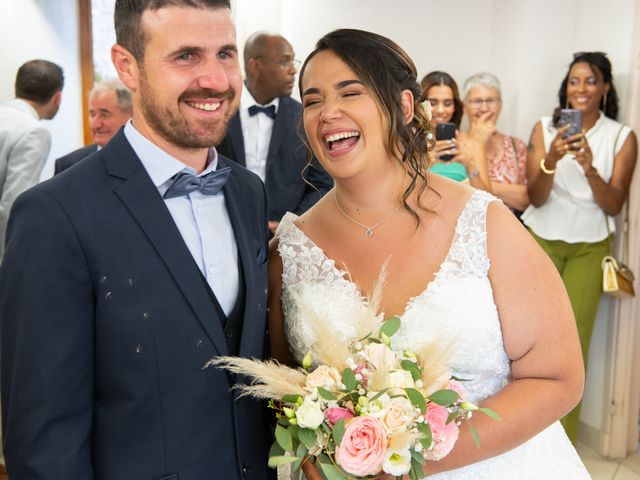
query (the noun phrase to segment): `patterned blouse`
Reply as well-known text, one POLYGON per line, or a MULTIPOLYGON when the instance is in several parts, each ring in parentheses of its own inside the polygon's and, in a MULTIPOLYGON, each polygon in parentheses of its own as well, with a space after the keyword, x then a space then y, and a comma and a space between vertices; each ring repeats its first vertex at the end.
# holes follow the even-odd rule
POLYGON ((488 173, 491 180, 496 182, 508 184, 527 184, 526 172, 527 150, 525 142, 518 138, 502 134, 498 134, 500 140, 491 142, 491 146, 487 152, 487 163, 488 173))

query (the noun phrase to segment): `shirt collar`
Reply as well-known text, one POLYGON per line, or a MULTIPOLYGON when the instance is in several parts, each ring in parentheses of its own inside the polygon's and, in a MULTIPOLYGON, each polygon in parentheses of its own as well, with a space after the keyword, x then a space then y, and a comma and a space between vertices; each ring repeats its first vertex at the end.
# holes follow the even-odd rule
MULTIPOLYGON (((183 170, 196 175, 196 170, 180 161, 166 152, 142 135, 133 125, 131 118, 126 124, 124 128, 124 133, 131 146, 139 158, 155 186, 158 188, 162 186, 176 174, 183 170)), ((212 171, 216 170, 218 162, 217 150, 213 147, 209 149, 206 168, 196 176, 202 176, 212 171)))
POLYGON ((246 86, 245 84, 242 89, 241 100, 241 108, 244 110, 248 110, 251 106, 255 105, 265 107, 273 105, 275 108, 275 113, 277 113, 279 105, 279 97, 275 97, 272 101, 264 105, 263 105, 256 101, 246 86))
POLYGON ((19 98, 16 98, 6 103, 26 113, 27 113, 37 120, 40 120, 39 114, 31 104, 24 100, 19 98))

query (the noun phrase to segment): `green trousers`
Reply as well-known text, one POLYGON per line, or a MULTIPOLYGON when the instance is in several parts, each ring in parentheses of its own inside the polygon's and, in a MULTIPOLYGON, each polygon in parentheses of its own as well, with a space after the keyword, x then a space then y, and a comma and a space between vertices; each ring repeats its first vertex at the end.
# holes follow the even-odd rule
MULTIPOLYGON (((547 240, 539 237, 529 230, 535 239, 549 256, 559 272, 566 288, 576 320, 582 351, 585 368, 587 367, 588 355, 590 343, 602 289, 602 275, 601 262, 604 256, 609 254, 608 239, 593 243, 584 242, 572 243, 556 240, 547 240)), ((570 413, 561 420, 567 434, 571 441, 575 444, 578 430, 581 404, 578 404, 570 413)))

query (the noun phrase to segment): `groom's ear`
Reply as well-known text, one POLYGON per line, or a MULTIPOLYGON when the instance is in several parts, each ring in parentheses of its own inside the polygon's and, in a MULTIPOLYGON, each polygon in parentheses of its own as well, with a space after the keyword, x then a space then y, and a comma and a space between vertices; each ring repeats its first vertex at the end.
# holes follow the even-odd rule
POLYGON ((403 114, 404 124, 408 124, 412 121, 414 114, 414 100, 413 93, 409 90, 403 90, 401 93, 401 106, 403 114))

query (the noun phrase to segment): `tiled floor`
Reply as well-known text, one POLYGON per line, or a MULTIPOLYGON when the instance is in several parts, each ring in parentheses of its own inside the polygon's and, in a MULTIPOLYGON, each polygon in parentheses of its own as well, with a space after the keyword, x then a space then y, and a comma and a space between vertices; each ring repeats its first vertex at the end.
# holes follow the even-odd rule
POLYGON ((598 453, 586 446, 578 444, 577 450, 585 465, 594 480, 640 480, 640 453, 636 453, 623 460, 611 460, 601 457, 598 453))

